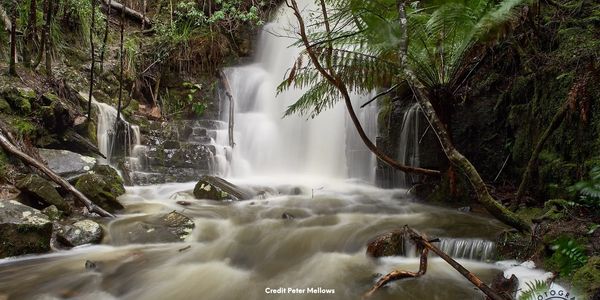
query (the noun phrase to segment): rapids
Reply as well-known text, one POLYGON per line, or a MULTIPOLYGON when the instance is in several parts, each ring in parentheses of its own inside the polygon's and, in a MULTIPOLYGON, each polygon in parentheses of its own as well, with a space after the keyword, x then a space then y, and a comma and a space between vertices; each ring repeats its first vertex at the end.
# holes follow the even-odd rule
MULTIPOLYGON (((418 257, 389 257, 376 261, 365 256, 366 244, 376 235, 406 224, 442 240, 442 248, 456 255, 460 262, 488 282, 503 266, 479 260, 489 249, 489 241, 504 227, 496 221, 456 211, 419 204, 409 197, 404 189, 386 190, 352 182, 311 178, 269 180, 265 178, 232 180, 235 184, 259 190, 269 186, 273 193, 265 199, 228 203, 194 200, 190 192, 194 184, 170 184, 130 188, 121 199, 127 209, 115 219, 105 224, 107 231, 104 245, 79 247, 72 250, 0 261, 0 294, 8 294, 10 299, 326 299, 355 299, 373 284, 377 273, 384 274, 396 268, 414 270, 418 268, 418 257), (111 237, 126 233, 126 225, 141 216, 174 211, 181 212, 194 219, 196 227, 184 243, 122 244, 111 237), (318 288, 335 290, 335 294, 266 294, 265 288, 318 288), (285 194, 297 186, 303 192, 299 195, 285 194), (98 265, 97 269, 85 269, 88 260, 98 265), (283 212, 293 215, 295 219, 282 219, 283 212), (193 204, 185 207, 176 203, 183 200, 193 204)), ((428 273, 422 278, 395 283, 378 293, 375 299, 480 299, 480 293, 463 277, 437 257, 431 259, 428 273)))

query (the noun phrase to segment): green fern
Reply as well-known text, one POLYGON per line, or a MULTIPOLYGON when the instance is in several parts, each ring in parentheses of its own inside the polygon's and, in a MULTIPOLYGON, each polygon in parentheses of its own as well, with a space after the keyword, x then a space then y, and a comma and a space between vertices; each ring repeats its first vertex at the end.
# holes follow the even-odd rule
POLYGON ((577 269, 583 266, 587 262, 588 258, 585 252, 584 247, 571 238, 566 237, 562 237, 554 241, 552 248, 555 251, 551 259, 556 262, 560 272, 560 275, 565 277, 570 275, 577 269))
POLYGON ((589 180, 583 180, 569 187, 569 191, 577 195, 578 195, 578 203, 584 205, 589 206, 593 208, 600 208, 600 166, 596 166, 592 168, 589 174, 589 180))
POLYGON ((549 285, 546 281, 540 280, 536 280, 532 282, 527 282, 526 285, 527 288, 523 291, 522 292, 519 298, 519 300, 536 300, 537 295, 539 295, 546 291, 550 290, 550 283, 549 285))

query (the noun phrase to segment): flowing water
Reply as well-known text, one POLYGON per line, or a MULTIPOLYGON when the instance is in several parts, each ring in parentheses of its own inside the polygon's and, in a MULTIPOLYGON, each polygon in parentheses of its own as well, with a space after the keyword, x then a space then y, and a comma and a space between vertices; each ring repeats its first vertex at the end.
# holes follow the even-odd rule
MULTIPOLYGON (((72 250, 0 260, 0 299, 183 299, 232 300, 249 299, 358 299, 380 276, 395 269, 418 270, 417 255, 397 256, 374 260, 365 255, 367 242, 379 234, 407 224, 431 237, 440 237, 440 247, 459 260, 464 266, 488 282, 507 265, 493 263, 494 245, 491 241, 504 227, 495 220, 453 210, 419 204, 402 189, 384 190, 371 186, 375 165, 374 157, 363 147, 347 119, 343 105, 334 107, 312 120, 301 117, 281 118, 286 107, 303 93, 299 90, 291 90, 275 97, 275 88, 299 52, 295 47, 288 47, 292 40, 268 34, 291 22, 287 11, 266 27, 260 38, 255 63, 225 70, 236 102, 234 148, 229 147, 226 125, 217 128, 210 142, 215 146, 215 173, 227 175, 232 182, 247 189, 261 192, 259 197, 248 201, 224 203, 194 199, 191 193, 195 183, 129 187, 120 199, 127 208, 114 220, 104 220, 105 237, 102 245, 78 247, 72 250), (138 240, 135 245, 126 241, 132 227, 145 219, 177 211, 193 219, 195 228, 182 243, 166 243, 138 240), (190 205, 181 206, 182 200, 190 205)), ((432 256, 426 276, 394 283, 377 293, 374 299, 482 299, 482 295, 466 280, 439 258, 432 256)), ((98 135, 101 152, 110 155, 110 124, 115 117, 100 122, 98 135)), ((369 134, 375 137, 377 108, 372 106, 359 113, 369 134)), ((139 131, 132 127, 129 143, 139 145, 139 131)), ((113 116, 110 106, 97 104, 102 116, 113 116)), ((354 100, 357 104, 369 99, 368 95, 356 95, 354 100)))

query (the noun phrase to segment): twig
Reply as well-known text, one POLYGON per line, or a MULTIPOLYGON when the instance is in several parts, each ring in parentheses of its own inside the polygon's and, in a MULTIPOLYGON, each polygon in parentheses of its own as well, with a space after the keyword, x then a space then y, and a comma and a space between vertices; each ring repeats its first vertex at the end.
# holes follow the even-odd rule
POLYGON ((371 103, 377 99, 392 92, 392 91, 400 86, 400 84, 396 84, 387 90, 378 94, 373 98, 362 105, 361 104, 360 108, 363 108, 371 103))

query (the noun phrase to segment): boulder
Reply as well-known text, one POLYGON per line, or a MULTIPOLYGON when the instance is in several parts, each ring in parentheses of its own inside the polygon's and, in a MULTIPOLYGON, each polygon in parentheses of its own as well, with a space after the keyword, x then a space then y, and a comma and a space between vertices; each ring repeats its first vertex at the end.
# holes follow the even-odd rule
POLYGON ((409 243, 409 241, 405 241, 403 231, 392 231, 380 235, 375 238, 369 242, 367 249, 367 255, 375 258, 387 256, 392 256, 405 255, 406 248, 404 243, 409 243))
POLYGON ((58 209, 56 206, 52 205, 43 209, 42 212, 45 215, 52 221, 56 221, 60 219, 62 216, 62 212, 58 210, 58 209))
POLYGON ((59 175, 66 178, 68 180, 86 173, 91 170, 96 164, 96 158, 85 156, 66 150, 42 149, 38 149, 40 156, 47 162, 47 166, 53 171, 59 175))
POLYGON ((114 229, 111 235, 112 242, 118 245, 135 243, 139 244, 154 243, 180 242, 185 240, 196 226, 192 219, 178 212, 173 212, 163 215, 153 215, 133 218, 119 222, 113 223, 112 228, 114 229))
POLYGON ((10 201, 0 201, 0 258, 35 253, 44 253, 50 251, 50 242, 52 234, 52 223, 48 218, 37 210, 22 204, 16 201, 12 200, 10 201))
POLYGON ((126 191, 124 185, 124 181, 115 169, 108 165, 96 165, 91 171, 103 177, 104 181, 110 185, 111 191, 113 193, 117 196, 123 195, 126 191))
POLYGON ((9 103, 13 110, 19 112, 23 114, 30 114, 32 111, 31 102, 35 100, 37 96, 35 91, 29 88, 11 88, 3 92, 5 99, 9 103))
POLYGON ((196 199, 200 199, 215 200, 219 201, 228 200, 247 200, 253 197, 252 195, 233 184, 221 178, 213 176, 203 176, 199 182, 195 186, 193 193, 196 199))
MULTIPOLYGON (((116 198, 122 194, 120 189, 122 186, 110 182, 108 177, 97 174, 84 174, 76 181, 75 187, 93 202, 97 205, 110 212, 113 213, 124 208, 124 207, 116 198)), ((124 187, 122 191, 124 193, 124 187)))
POLYGON ((102 242, 103 232, 102 227, 97 223, 93 221, 89 220, 83 220, 75 223, 71 225, 64 226, 57 234, 57 240, 67 246, 72 247, 78 246, 86 244, 94 244, 102 242))
POLYGON ((39 202, 44 203, 48 206, 53 205, 65 212, 70 212, 70 207, 61 195, 57 191, 53 185, 47 180, 36 174, 30 174, 16 181, 16 187, 20 189, 26 197, 34 203, 39 202))

